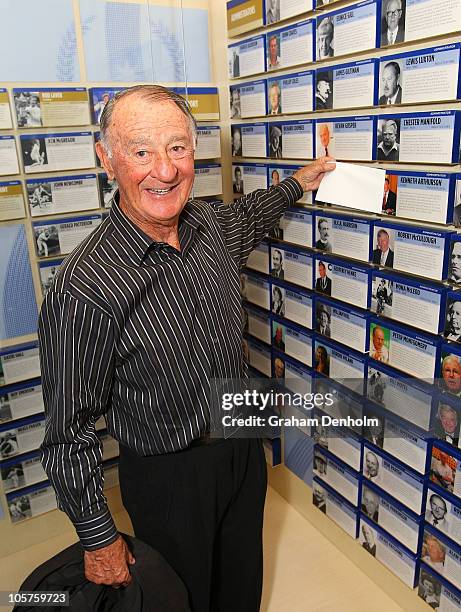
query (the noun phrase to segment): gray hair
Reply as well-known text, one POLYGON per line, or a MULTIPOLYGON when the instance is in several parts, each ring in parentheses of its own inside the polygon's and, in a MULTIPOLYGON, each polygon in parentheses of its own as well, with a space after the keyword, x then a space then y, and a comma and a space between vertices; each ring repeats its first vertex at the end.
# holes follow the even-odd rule
POLYGON ((109 156, 112 156, 109 140, 110 127, 114 110, 116 106, 121 100, 130 96, 137 96, 141 99, 152 102, 159 102, 167 100, 174 102, 178 108, 189 121, 191 132, 194 142, 194 148, 195 150, 197 135, 197 124, 195 119, 190 110, 187 100, 182 96, 169 89, 159 85, 144 84, 130 87, 117 92, 109 101, 104 108, 100 120, 100 140, 109 156))
POLYGON ((327 35, 327 34, 331 34, 331 38, 333 36, 334 32, 334 26, 331 18, 329 17, 325 17, 320 23, 317 30, 318 34, 327 35))
POLYGON ((384 120, 382 127, 383 132, 385 128, 389 126, 389 127, 393 127, 396 134, 398 133, 398 126, 395 120, 391 119, 387 120, 384 120))

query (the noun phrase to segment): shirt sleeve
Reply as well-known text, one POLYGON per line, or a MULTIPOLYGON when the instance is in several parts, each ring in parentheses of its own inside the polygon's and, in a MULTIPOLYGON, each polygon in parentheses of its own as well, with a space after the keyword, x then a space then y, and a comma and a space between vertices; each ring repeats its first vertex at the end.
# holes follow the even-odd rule
POLYGON ((83 546, 87 550, 93 550, 111 544, 117 537, 117 531, 109 511, 103 490, 102 445, 96 433, 95 422, 107 410, 110 394, 113 369, 113 321, 108 315, 65 293, 50 291, 46 295, 40 312, 38 329, 43 392, 46 422, 45 435, 41 448, 43 466, 55 490, 59 508, 65 512, 73 523, 83 546))
POLYGON ((295 178, 289 177, 276 186, 271 187, 266 190, 256 190, 250 194, 236 200, 230 204, 218 206, 215 210, 222 230, 225 237, 227 247, 232 257, 238 264, 240 268, 244 266, 250 253, 263 239, 271 230, 287 208, 295 204, 303 196, 303 189, 295 178))

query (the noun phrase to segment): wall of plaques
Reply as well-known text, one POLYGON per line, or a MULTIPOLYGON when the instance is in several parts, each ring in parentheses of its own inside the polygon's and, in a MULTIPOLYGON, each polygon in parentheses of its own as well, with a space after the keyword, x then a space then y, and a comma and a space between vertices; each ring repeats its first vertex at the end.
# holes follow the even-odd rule
POLYGON ((230 140, 234 197, 277 184, 311 159, 327 154, 339 160, 386 169, 381 214, 374 215, 322 203, 310 194, 287 210, 270 237, 251 254, 241 280, 246 329, 244 348, 252 373, 278 379, 288 391, 301 379, 309 391, 335 391, 335 408, 312 411, 310 425, 284 428, 284 452, 279 461, 312 488, 312 503, 372 557, 435 609, 461 609, 461 540, 458 533, 461 510, 461 437, 461 170, 460 161, 461 101, 460 77, 461 1, 455 0, 442 4, 429 0, 368 0, 359 3, 300 0, 233 0, 227 3, 230 140), (349 416, 363 418, 363 427, 333 427, 330 419, 349 416), (367 426, 367 418, 374 418, 377 425, 367 426))
MULTIPOLYGON (((44 514, 56 508, 56 499, 39 460, 39 449, 44 433, 44 417, 36 329, 39 306, 64 258, 108 216, 117 185, 108 179, 95 153, 95 144, 99 139, 99 120, 106 103, 120 90, 139 81, 95 83, 89 80, 90 67, 85 71, 85 59, 80 55, 80 83, 0 83, 0 241, 2 245, 2 261, 0 267, 0 456, 0 535, 4 544, 3 555, 52 536, 53 526, 44 514)), ((186 83, 180 81, 164 83, 185 97, 198 123, 194 196, 212 202, 222 197, 223 189, 221 150, 220 106, 218 89, 212 82, 186 83)), ((106 489, 118 483, 118 444, 109 436, 103 419, 96 425, 103 447, 106 489)), ((201 23, 208 20, 208 0, 203 0, 200 17, 201 23)), ((61 513, 54 524, 66 519, 61 513)))

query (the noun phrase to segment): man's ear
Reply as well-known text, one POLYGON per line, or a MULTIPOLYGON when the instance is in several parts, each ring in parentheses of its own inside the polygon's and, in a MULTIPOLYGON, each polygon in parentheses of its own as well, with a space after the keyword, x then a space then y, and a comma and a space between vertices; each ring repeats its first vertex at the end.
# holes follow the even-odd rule
POLYGON ((101 163, 108 176, 109 180, 114 179, 114 173, 112 165, 111 160, 103 144, 99 140, 95 145, 96 152, 101 163))

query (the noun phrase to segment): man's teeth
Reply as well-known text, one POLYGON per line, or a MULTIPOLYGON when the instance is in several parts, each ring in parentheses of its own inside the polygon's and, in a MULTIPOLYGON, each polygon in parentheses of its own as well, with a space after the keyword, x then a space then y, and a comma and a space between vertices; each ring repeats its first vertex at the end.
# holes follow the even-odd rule
POLYGON ((169 188, 165 189, 149 189, 149 191, 153 193, 162 195, 168 193, 171 189, 172 188, 169 188))

